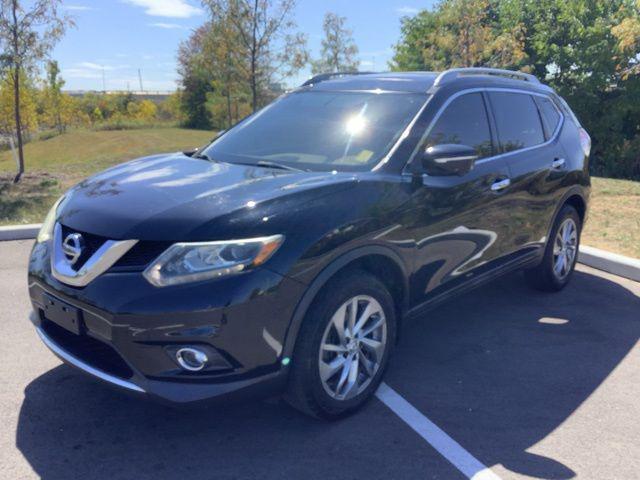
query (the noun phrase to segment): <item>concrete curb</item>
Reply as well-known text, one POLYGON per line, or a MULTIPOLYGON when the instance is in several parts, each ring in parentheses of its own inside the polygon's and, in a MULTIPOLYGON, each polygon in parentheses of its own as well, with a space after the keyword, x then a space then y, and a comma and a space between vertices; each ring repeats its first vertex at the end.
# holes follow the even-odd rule
POLYGON ((585 265, 617 275, 626 278, 640 282, 640 260, 613 253, 592 247, 586 246, 581 246, 579 252, 578 261, 585 265))
POLYGON ((0 226, 0 241, 18 240, 29 239, 33 239, 36 237, 41 226, 41 224, 26 224, 28 225, 8 226, 0 226))
MULTIPOLYGON (((578 260, 582 264, 617 275, 629 279, 640 282, 640 260, 613 253, 603 250, 583 245, 580 248, 578 260)), ((30 239, 35 239, 42 224, 27 224, 29 225, 11 226, 0 227, 0 241, 4 241, 30 239)))

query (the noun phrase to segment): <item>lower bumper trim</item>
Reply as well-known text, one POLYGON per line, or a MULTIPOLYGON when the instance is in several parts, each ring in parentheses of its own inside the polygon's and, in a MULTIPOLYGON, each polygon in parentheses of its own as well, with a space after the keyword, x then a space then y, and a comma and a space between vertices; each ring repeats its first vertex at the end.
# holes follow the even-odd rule
POLYGON ((81 370, 106 382, 131 391, 142 393, 146 393, 145 390, 131 382, 127 381, 106 373, 91 366, 64 350, 51 339, 40 327, 36 327, 36 331, 43 342, 50 350, 64 361, 81 370))

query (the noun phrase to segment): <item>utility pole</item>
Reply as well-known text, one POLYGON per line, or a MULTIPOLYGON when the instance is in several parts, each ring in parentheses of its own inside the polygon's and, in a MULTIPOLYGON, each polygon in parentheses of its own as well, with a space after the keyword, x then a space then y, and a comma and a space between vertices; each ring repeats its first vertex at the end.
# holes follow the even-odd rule
POLYGON ((140 91, 142 92, 144 91, 143 84, 142 80, 141 69, 138 69, 139 82, 140 86, 140 91))
POLYGON ((103 89, 103 93, 106 93, 106 83, 105 70, 103 65, 102 67, 102 71, 103 89))

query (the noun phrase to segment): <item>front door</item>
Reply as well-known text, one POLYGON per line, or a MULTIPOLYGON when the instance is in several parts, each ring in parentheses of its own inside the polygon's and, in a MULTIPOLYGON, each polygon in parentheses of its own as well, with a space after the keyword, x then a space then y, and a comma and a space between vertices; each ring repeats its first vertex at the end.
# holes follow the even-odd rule
POLYGON ((470 172, 464 175, 437 176, 423 175, 413 194, 412 231, 415 243, 415 264, 411 284, 412 307, 418 306, 439 293, 456 287, 478 275, 494 269, 504 261, 507 250, 508 238, 512 235, 510 215, 506 208, 510 186, 509 171, 504 158, 497 157, 487 112, 486 99, 482 92, 472 92, 463 94, 453 99, 437 118, 419 151, 438 144, 460 144, 475 148, 479 158, 470 172))

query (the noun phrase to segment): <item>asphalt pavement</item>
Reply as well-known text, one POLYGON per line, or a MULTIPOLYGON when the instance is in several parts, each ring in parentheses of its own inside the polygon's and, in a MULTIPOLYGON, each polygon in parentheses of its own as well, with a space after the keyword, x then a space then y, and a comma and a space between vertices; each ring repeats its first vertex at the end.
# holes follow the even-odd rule
POLYGON ((513 274, 444 305, 405 326, 384 382, 411 415, 392 409, 376 398, 361 413, 334 424, 307 418, 276 398, 199 410, 176 410, 125 396, 98 383, 64 365, 42 345, 28 319, 30 308, 26 286, 26 267, 31 241, 0 242, 0 478, 91 479, 144 479, 187 478, 200 479, 449 479, 468 478, 454 462, 461 451, 488 468, 475 478, 640 479, 640 284, 579 265, 571 284, 560 294, 545 294, 528 290, 519 274, 513 274), (414 423, 424 421, 435 428, 422 435, 414 423), (450 450, 453 442, 461 450, 450 450))

